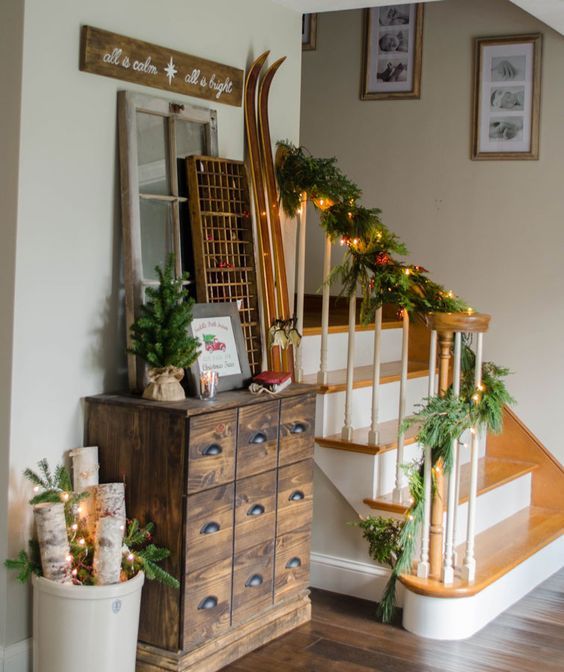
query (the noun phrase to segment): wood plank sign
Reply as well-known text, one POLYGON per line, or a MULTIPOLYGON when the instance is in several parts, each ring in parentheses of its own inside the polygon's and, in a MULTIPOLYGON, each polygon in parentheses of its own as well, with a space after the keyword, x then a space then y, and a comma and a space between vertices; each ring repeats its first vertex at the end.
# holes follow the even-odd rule
POLYGON ((243 78, 243 70, 190 55, 170 49, 89 26, 83 26, 81 34, 80 59, 80 70, 182 94, 211 100, 235 106, 241 106, 243 78))

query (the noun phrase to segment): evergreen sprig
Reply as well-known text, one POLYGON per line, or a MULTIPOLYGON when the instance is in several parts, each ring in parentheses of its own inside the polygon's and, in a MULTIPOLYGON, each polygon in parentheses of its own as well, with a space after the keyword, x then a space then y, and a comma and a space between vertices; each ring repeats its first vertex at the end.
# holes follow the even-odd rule
POLYGON ((39 558, 39 549, 36 540, 29 540, 29 553, 22 549, 18 554, 15 559, 6 559, 4 564, 7 569, 18 571, 17 580, 25 584, 33 575, 41 576, 41 566, 39 558))
POLYGON ((195 361, 199 354, 199 340, 188 335, 188 326, 192 320, 192 306, 194 302, 183 285, 188 278, 188 274, 183 274, 180 278, 175 278, 174 256, 170 255, 164 270, 157 266, 155 270, 159 280, 159 286, 146 288, 147 302, 140 307, 140 315, 131 327, 131 346, 128 351, 141 357, 152 367, 159 368, 170 366, 187 368, 195 361))
POLYGON ((152 541, 153 523, 148 523, 145 527, 141 526, 138 520, 134 519, 128 522, 124 540, 124 546, 127 550, 123 557, 122 564, 122 570, 129 579, 139 571, 143 570, 148 580, 156 580, 170 587, 178 589, 180 584, 177 579, 157 564, 170 556, 170 552, 167 548, 157 547, 152 541), (130 553, 134 558, 129 559, 130 553))
POLYGON ((361 191, 359 187, 347 178, 341 170, 336 166, 336 158, 314 158, 304 147, 297 147, 287 141, 278 143, 279 150, 283 151, 283 160, 277 164, 277 176, 280 192, 281 203, 286 213, 291 217, 295 216, 301 204, 302 193, 306 192, 311 199, 322 198, 329 199, 335 202, 341 201, 349 203, 354 202, 360 197, 361 191))

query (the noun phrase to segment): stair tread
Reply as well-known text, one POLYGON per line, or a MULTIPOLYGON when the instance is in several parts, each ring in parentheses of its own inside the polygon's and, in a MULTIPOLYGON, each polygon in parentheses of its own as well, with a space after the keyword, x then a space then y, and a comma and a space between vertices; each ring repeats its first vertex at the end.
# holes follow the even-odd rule
MULTIPOLYGON (((346 389, 346 383, 347 369, 340 369, 328 372, 328 382, 325 384, 317 384, 317 374, 315 373, 304 376, 304 383, 318 385, 318 393, 323 394, 342 391, 346 389)), ((401 372, 401 361, 382 363, 380 370, 380 379, 381 385, 399 380, 401 372)), ((372 379, 373 369, 372 365, 354 367, 353 386, 356 390, 356 388, 368 387, 372 385, 372 379)), ((429 371, 428 363, 413 361, 408 362, 408 378, 410 379, 428 376, 429 371)))
MULTIPOLYGON (((478 464, 478 495, 482 494, 533 471, 539 466, 533 463, 501 458, 481 457, 478 464)), ((408 507, 409 491, 407 487, 402 490, 401 501, 394 500, 393 493, 388 493, 377 498, 363 500, 367 505, 375 509, 400 513, 405 513, 408 507)), ((465 503, 469 499, 470 483, 470 462, 461 466, 460 475, 459 504, 465 503)))
MULTIPOLYGON (((426 595, 445 598, 465 597, 473 595, 481 591, 553 541, 559 538, 564 532, 564 512, 540 507, 531 506, 523 509, 517 513, 477 535, 475 539, 476 579, 471 585, 460 578, 459 568, 456 572, 454 584, 446 587, 437 579, 422 579, 413 575, 402 575, 400 579, 411 591, 426 595)), ((464 558, 465 543, 457 548, 459 563, 464 558)))
MULTIPOLYGON (((323 437, 316 437, 316 443, 323 447, 361 453, 375 455, 392 449, 397 448, 398 419, 378 423, 379 440, 377 445, 372 445, 368 443, 368 434, 371 427, 366 427, 353 430, 353 435, 350 441, 343 439, 340 434, 334 434, 323 437)), ((405 434, 405 444, 407 445, 415 442, 415 438, 419 427, 414 425, 409 428, 405 434)))

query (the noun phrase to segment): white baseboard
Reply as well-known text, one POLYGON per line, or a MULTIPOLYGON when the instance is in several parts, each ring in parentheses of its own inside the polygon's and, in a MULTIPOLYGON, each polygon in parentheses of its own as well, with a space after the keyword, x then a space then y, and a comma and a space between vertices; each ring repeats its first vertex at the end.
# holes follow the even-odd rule
MULTIPOLYGON (((376 602, 380 601, 385 586, 390 576, 390 569, 381 566, 314 552, 311 553, 311 566, 310 585, 313 587, 341 594, 376 602)), ((403 588, 398 584, 398 605, 401 607, 403 588)))
POLYGON ((0 672, 31 672, 32 666, 32 639, 30 638, 6 647, 0 647, 0 672))

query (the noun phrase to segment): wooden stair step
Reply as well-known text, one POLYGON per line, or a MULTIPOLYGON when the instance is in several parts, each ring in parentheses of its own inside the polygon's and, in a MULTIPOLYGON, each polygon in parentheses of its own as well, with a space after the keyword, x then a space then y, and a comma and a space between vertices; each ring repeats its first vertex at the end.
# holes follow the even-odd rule
MULTIPOLYGON (((401 582, 414 592, 424 595, 445 598, 467 597, 476 594, 503 576, 550 543, 564 534, 564 511, 532 506, 524 509, 494 526, 477 535, 475 539, 476 579, 471 585, 461 579, 458 567, 453 585, 446 586, 436 579, 422 579, 412 575, 404 575, 400 577, 401 582)), ((458 559, 463 559, 465 550, 465 543, 457 548, 458 559)))
MULTIPOLYGON (((478 496, 535 470, 539 466, 533 463, 500 458, 484 457, 479 459, 478 470, 478 496)), ((374 499, 363 499, 364 503, 374 509, 402 514, 406 513, 409 506, 408 502, 410 497, 408 487, 402 489, 401 500, 394 500, 393 493, 389 493, 374 499)), ((461 466, 460 475, 459 504, 465 503, 469 499, 470 485, 470 462, 461 466)))
MULTIPOLYGON (((372 445, 368 443, 368 435, 370 427, 359 428, 354 430, 352 438, 350 441, 343 439, 340 434, 335 434, 324 437, 316 437, 316 443, 322 447, 366 454, 374 455, 397 448, 398 419, 384 422, 378 424, 379 440, 377 445, 372 445)), ((405 445, 414 443, 418 430, 418 425, 413 425, 405 432, 405 445)))
MULTIPOLYGON (((314 385, 318 386, 318 394, 324 394, 338 392, 346 390, 346 381, 347 369, 340 369, 328 372, 328 382, 325 384, 317 384, 317 373, 309 374, 304 377, 303 383, 314 385)), ((400 380, 401 366, 401 361, 382 363, 380 371, 380 383, 384 384, 400 380)), ((353 385, 354 389, 372 386, 372 365, 367 365, 354 368, 353 385)), ((408 362, 408 379, 420 378, 428 376, 429 372, 428 363, 413 361, 408 362)))

